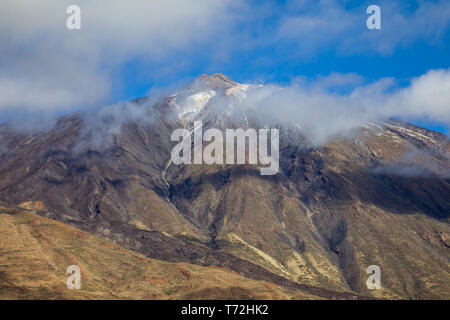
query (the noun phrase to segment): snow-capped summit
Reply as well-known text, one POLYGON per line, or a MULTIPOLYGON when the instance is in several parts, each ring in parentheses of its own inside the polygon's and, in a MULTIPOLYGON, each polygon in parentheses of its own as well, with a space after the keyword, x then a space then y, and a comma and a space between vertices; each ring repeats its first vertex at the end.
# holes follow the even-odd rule
POLYGON ((211 75, 203 74, 199 76, 186 86, 168 97, 168 104, 174 107, 176 111, 179 120, 186 121, 191 121, 198 117, 206 108, 206 106, 213 103, 213 100, 221 100, 222 101, 221 105, 232 107, 234 103, 232 99, 237 98, 239 102, 245 97, 245 93, 251 85, 247 84, 241 84, 234 81, 219 72, 211 75))

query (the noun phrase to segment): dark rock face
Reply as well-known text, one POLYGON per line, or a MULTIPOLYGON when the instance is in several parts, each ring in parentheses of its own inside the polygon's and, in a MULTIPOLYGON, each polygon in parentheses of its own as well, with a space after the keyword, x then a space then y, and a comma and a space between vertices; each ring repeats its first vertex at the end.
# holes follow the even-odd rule
MULTIPOLYGON (((281 127, 280 156, 280 172, 274 176, 260 176, 258 167, 250 165, 174 165, 170 163, 170 153, 174 144, 170 140, 171 131, 187 124, 169 117, 172 98, 151 106, 145 106, 145 98, 134 101, 158 115, 150 122, 126 121, 121 124, 119 132, 105 136, 107 141, 101 145, 94 144, 86 135, 86 117, 76 114, 63 117, 53 129, 33 134, 23 134, 3 126, 0 133, 6 150, 0 157, 0 202, 16 208, 25 202, 42 202, 45 208, 38 213, 111 240, 123 246, 143 253, 149 257, 170 261, 188 261, 196 264, 224 266, 253 279, 262 279, 293 288, 298 287, 327 298, 349 298, 361 296, 392 298, 450 298, 449 251, 450 180, 449 141, 438 133, 403 123, 391 121, 378 126, 368 125, 362 128, 351 138, 337 138, 320 147, 311 147, 288 138, 281 127), (381 267, 383 290, 376 292, 366 289, 366 267, 374 264, 381 267)), ((217 76, 213 82, 214 88, 232 88, 238 84, 217 76)), ((210 127, 218 123, 210 121, 210 127)))

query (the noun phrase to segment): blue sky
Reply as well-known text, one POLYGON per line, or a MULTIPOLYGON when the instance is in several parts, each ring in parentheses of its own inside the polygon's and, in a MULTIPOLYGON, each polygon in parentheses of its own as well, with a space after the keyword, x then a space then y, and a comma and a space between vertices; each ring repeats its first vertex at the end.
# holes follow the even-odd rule
MULTIPOLYGON (((412 78, 423 74, 432 69, 449 69, 450 55, 450 30, 448 22, 445 27, 439 31, 439 37, 431 40, 427 37, 418 37, 405 44, 395 46, 388 52, 381 52, 375 49, 353 52, 337 51, 338 43, 314 50, 312 55, 306 54, 297 56, 291 52, 297 49, 296 42, 302 42, 301 38, 286 41, 262 43, 255 48, 238 47, 234 49, 231 56, 219 66, 211 64, 208 48, 201 54, 189 57, 190 61, 186 68, 179 70, 167 75, 167 79, 153 79, 146 68, 142 69, 138 60, 131 60, 124 70, 124 77, 133 80, 125 85, 123 98, 128 99, 138 96, 146 95, 151 86, 163 86, 177 79, 185 79, 192 78, 202 73, 222 72, 238 82, 259 81, 263 82, 288 83, 294 78, 301 76, 313 78, 319 75, 325 76, 331 73, 356 73, 371 81, 388 77, 395 78, 397 85, 401 87, 406 86, 412 78), (139 76, 130 76, 130 71, 139 76)), ((365 21, 369 15, 365 11, 368 5, 376 2, 348 1, 343 7, 348 10, 360 11, 360 18, 359 33, 381 33, 377 36, 382 39, 382 33, 392 33, 397 31, 383 25, 386 20, 390 20, 390 15, 384 13, 382 4, 382 31, 366 29, 365 21)), ((278 1, 274 11, 263 21, 259 21, 259 28, 268 29, 276 29, 283 19, 283 12, 290 6, 284 1, 278 1)), ((421 3, 417 1, 399 1, 399 6, 403 15, 411 18, 411 24, 415 23, 414 15, 421 3)), ((448 132, 449 128, 447 124, 417 118, 416 123, 444 133, 448 132)), ((260 36, 257 29, 254 36, 260 36)), ((248 27, 247 23, 243 23, 244 28, 248 27)), ((253 2, 254 7, 260 2, 253 2)), ((299 14, 308 13, 300 10, 299 14)), ((431 2, 438 6, 439 2, 431 2)), ((181 59, 185 58, 181 52, 181 59)), ((242 41, 247 41, 245 36, 242 41)), ((352 37, 351 32, 347 36, 352 37)))
POLYGON ((138 58, 131 60, 123 66, 122 77, 128 80, 125 84, 123 96, 127 99, 146 94, 152 86, 168 85, 179 78, 184 79, 194 78, 200 74, 220 72, 239 82, 255 81, 285 83, 298 76, 315 77, 319 75, 327 75, 333 72, 346 73, 357 73, 371 80, 387 77, 393 77, 397 79, 400 86, 404 86, 413 77, 423 74, 430 69, 447 69, 450 64, 450 28, 438 43, 430 44, 423 40, 417 42, 405 48, 398 48, 390 54, 380 54, 376 52, 365 52, 349 55, 338 53, 331 48, 317 53, 314 57, 306 59, 286 59, 284 55, 276 53, 270 48, 249 51, 239 50, 235 53, 236 57, 219 66, 211 66, 207 56, 201 56, 190 57, 190 64, 186 68, 176 70, 162 78, 155 78, 147 70, 158 70, 158 64, 143 67, 138 58), (268 59, 271 63, 257 63, 261 59, 268 59))
MULTIPOLYGON (((130 1, 126 3, 116 0, 106 2, 45 0, 34 6, 23 0, 6 0, 1 3, 0 59, 0 93, 6 93, 7 99, 0 99, 0 117, 10 116, 17 112, 68 112, 82 108, 90 108, 151 94, 159 94, 185 84, 200 74, 220 72, 239 82, 273 83, 288 86, 294 83, 324 83, 329 76, 347 80, 337 88, 325 88, 344 95, 359 87, 390 78, 392 82, 389 91, 411 86, 411 80, 426 74, 431 70, 443 69, 446 73, 442 79, 448 79, 450 55, 450 1, 337 1, 329 0, 313 1, 301 0, 267 1, 200 0, 194 1, 176 0, 130 1), (70 4, 79 4, 82 14, 82 29, 69 31, 65 27, 65 8, 70 4), (372 3, 381 7, 381 30, 369 30, 366 26, 366 9, 372 3)), ((450 130, 441 101, 439 112, 421 112, 408 120, 445 133, 450 130)))

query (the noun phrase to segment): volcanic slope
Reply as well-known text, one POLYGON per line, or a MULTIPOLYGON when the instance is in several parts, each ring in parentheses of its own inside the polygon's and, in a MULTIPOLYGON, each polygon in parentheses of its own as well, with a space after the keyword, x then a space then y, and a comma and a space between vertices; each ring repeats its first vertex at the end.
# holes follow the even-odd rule
POLYGON ((112 112, 63 116, 52 129, 35 133, 23 132, 6 125, 0 127, 3 154, 0 158, 0 200, 11 208, 34 206, 39 215, 61 221, 153 258, 168 261, 227 267, 245 276, 278 284, 311 289, 310 293, 330 298, 342 293, 341 299, 359 296, 410 299, 450 299, 449 247, 450 177, 450 143, 442 134, 395 120, 363 124, 349 137, 337 137, 322 145, 315 145, 296 124, 280 124, 280 172, 273 176, 261 176, 256 165, 175 165, 169 160, 174 143, 170 141, 171 132, 179 127, 191 130, 194 120, 202 120, 205 128, 245 127, 260 128, 256 112, 236 107, 252 86, 237 83, 220 74, 201 76, 181 90, 162 100, 139 99, 129 104, 142 112, 142 117, 119 122, 112 112), (382 272, 382 290, 368 290, 366 285, 368 265, 378 265, 382 272))

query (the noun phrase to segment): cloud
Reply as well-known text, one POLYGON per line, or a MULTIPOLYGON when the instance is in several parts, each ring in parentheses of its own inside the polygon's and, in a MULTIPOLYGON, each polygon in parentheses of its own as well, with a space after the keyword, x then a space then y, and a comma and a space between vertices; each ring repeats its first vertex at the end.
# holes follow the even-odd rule
POLYGON ((291 13, 285 15, 280 21, 277 34, 278 41, 291 43, 295 48, 294 55, 308 57, 312 56, 321 50, 334 49, 345 55, 373 51, 383 54, 390 54, 399 46, 405 46, 420 40, 428 42, 436 42, 449 28, 450 3, 446 1, 418 2, 417 8, 413 9, 404 4, 390 1, 377 1, 381 9, 381 30, 369 30, 366 26, 366 19, 370 16, 365 12, 370 3, 365 3, 350 9, 345 8, 347 3, 329 0, 305 2, 291 13))
MULTIPOLYGON (((429 70, 423 75, 412 79, 407 87, 398 87, 393 78, 386 78, 371 82, 356 74, 351 73, 347 74, 332 73, 327 76, 319 76, 309 79, 305 77, 288 86, 280 86, 271 84, 247 86, 247 90, 234 95, 223 96, 217 95, 208 106, 208 117, 218 116, 219 122, 225 114, 240 123, 245 119, 257 120, 264 126, 282 125, 286 127, 298 127, 313 144, 320 145, 337 136, 350 136, 354 130, 371 122, 384 121, 391 117, 399 117, 403 119, 428 119, 450 126, 450 69, 429 70), (346 90, 336 90, 342 87, 346 90)), ((103 150, 111 146, 115 136, 120 136, 123 124, 136 122, 142 126, 152 125, 162 110, 165 118, 175 120, 169 109, 154 108, 161 105, 169 94, 167 90, 152 91, 150 98, 139 103, 123 102, 89 110, 80 114, 83 119, 83 126, 74 152, 84 151, 88 148, 103 150)), ((42 130, 42 126, 51 127, 53 118, 45 119, 41 115, 28 121, 24 119, 11 125, 22 130, 25 123, 28 129, 35 128, 42 130)), ((402 175, 425 174, 412 167, 405 170, 402 175)), ((185 94, 196 94, 190 91, 185 94)))
MULTIPOLYGON (((189 70, 195 59, 201 60, 202 68, 220 71, 227 61, 243 58, 249 65, 268 64, 274 59, 280 64, 302 57, 312 57, 321 50, 337 50, 342 56, 370 50, 389 55, 396 47, 410 44, 417 40, 436 41, 448 30, 450 3, 446 1, 419 2, 414 9, 387 1, 379 1, 382 11, 382 30, 370 31, 365 27, 366 5, 351 7, 348 3, 329 0, 313 1, 287 1, 283 3, 224 0, 200 0, 194 1, 176 0, 128 1, 112 0, 105 2, 85 0, 43 0, 39 1, 3 0, 0 5, 0 121, 13 114, 53 112, 92 108, 119 100, 121 87, 124 81, 134 80, 135 74, 124 76, 123 69, 130 70, 129 64, 137 61, 136 72, 159 70, 147 77, 156 83, 167 74, 178 75, 179 70, 189 70), (69 31, 66 27, 66 7, 74 3, 81 7, 81 30, 69 31), (267 50, 276 51, 274 56, 264 54, 267 50)), ((365 79, 355 74, 335 74, 325 79, 317 78, 315 86, 336 93, 348 92, 362 84, 365 79)), ((398 97, 398 103, 415 105, 416 101, 407 101, 406 97, 398 97)), ((363 90, 376 90, 369 86, 363 90)), ((419 97, 426 99, 424 91, 419 97)))
POLYGON ((96 110, 89 111, 81 114, 83 121, 80 135, 77 140, 77 143, 73 150, 74 152, 85 151, 89 148, 101 151, 111 146, 114 137, 120 136, 122 125, 129 123, 138 123, 142 125, 148 125, 152 123, 155 118, 155 113, 152 112, 152 107, 157 101, 157 99, 152 99, 141 104, 137 104, 130 102, 124 102, 105 106, 96 110))
POLYGON ((326 76, 319 75, 311 82, 310 86, 319 90, 325 90, 333 92, 345 92, 354 88, 362 85, 365 81, 364 77, 356 73, 343 73, 333 72, 326 76))
POLYGON ((228 0, 202 0, 191 2, 180 0, 159 0, 147 1, 131 0, 126 2, 115 0, 105 2, 82 0, 78 1, 58 0, 27 1, 21 0, 2 0, 0 7, 0 110, 59 111, 79 107, 93 106, 106 100, 120 87, 119 74, 123 65, 135 57, 143 57, 147 61, 165 60, 175 52, 189 52, 208 40, 226 24, 228 0), (81 30, 69 31, 66 27, 66 6, 76 3, 81 9, 81 30))
POLYGON ((389 103, 385 108, 392 113, 393 116, 401 116, 407 119, 412 119, 425 118, 428 120, 444 123, 450 127, 450 69, 442 70, 432 70, 421 76, 412 79, 410 86, 401 90, 393 96, 389 103))
MULTIPOLYGON (((320 145, 337 136, 351 135, 354 130, 371 122, 384 121, 392 117, 399 117, 403 119, 428 119, 450 125, 450 69, 442 70, 431 70, 419 77, 411 79, 408 86, 401 88, 397 87, 394 79, 388 78, 369 83, 362 77, 354 73, 346 74, 332 73, 328 76, 320 76, 310 79, 306 78, 284 87, 272 84, 248 86, 247 90, 236 95, 216 96, 208 106, 208 117, 218 117, 215 122, 225 114, 239 123, 244 119, 255 117, 262 125, 271 126, 279 124, 287 126, 299 126, 304 134, 315 144, 320 145), (335 90, 345 86, 345 90, 335 90)), ((106 106, 84 114, 84 126, 80 140, 84 147, 101 148, 110 144, 112 136, 120 134, 123 123, 136 122, 144 126, 152 123, 159 115, 160 109, 154 107, 158 103, 162 103, 168 95, 167 91, 157 91, 152 94, 150 99, 140 104, 125 102, 106 106)), ((164 117, 173 120, 177 117, 164 107, 164 117)), ((197 94, 197 91, 186 91, 187 95, 197 94)), ((207 86, 197 90, 212 90, 207 86)), ((178 112, 173 107, 172 112, 178 112)), ((182 99, 177 103, 183 103, 182 99)))
POLYGON ((349 134, 354 129, 369 121, 385 120, 391 117, 400 117, 404 119, 412 119, 424 118, 442 123, 450 127, 450 69, 445 70, 431 70, 422 76, 412 79, 408 87, 402 88, 396 87, 393 79, 386 78, 370 83, 355 86, 349 93, 334 92, 329 90, 329 83, 339 82, 343 79, 361 79, 355 75, 347 75, 331 74, 329 78, 325 77, 310 83, 299 83, 286 87, 270 85, 250 89, 247 93, 247 97, 242 103, 243 108, 256 108, 261 116, 274 122, 299 124, 307 135, 315 142, 320 144, 337 135, 349 134))
POLYGON ((351 37, 346 37, 339 48, 349 53, 371 50, 384 54, 391 54, 398 47, 405 47, 417 41, 424 41, 428 43, 434 43, 438 41, 444 32, 448 31, 450 21, 448 17, 450 16, 450 3, 447 1, 419 1, 416 9, 412 11, 408 10, 400 4, 392 1, 384 1, 380 3, 382 18, 382 30, 375 32, 365 29, 359 33, 351 37))
POLYGON ((406 177, 438 177, 446 179, 450 176, 449 170, 437 174, 432 171, 428 170, 422 166, 417 164, 406 164, 401 162, 399 163, 390 164, 382 166, 378 166, 372 170, 373 173, 379 175, 390 175, 406 177))
POLYGON ((303 11, 297 14, 286 16, 280 23, 277 34, 278 39, 282 41, 289 41, 295 43, 297 52, 295 54, 309 56, 324 48, 328 48, 339 43, 345 34, 355 30, 358 20, 357 14, 346 11, 341 7, 333 2, 327 1, 319 1, 314 5, 308 6, 308 10, 303 11))
MULTIPOLYGON (((429 153, 420 150, 416 150, 406 154, 402 158, 398 159, 392 163, 386 163, 382 165, 379 165, 369 170, 374 174, 379 175, 388 175, 408 177, 436 177, 444 179, 450 178, 450 167, 439 161, 431 161, 429 153)), ((448 153, 444 155, 446 159, 450 160, 448 153)))

